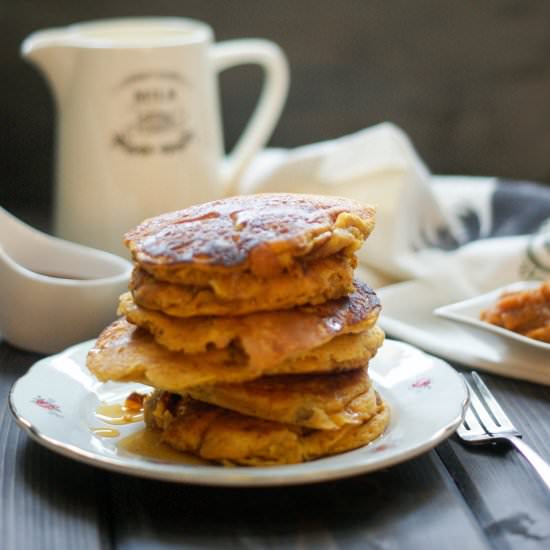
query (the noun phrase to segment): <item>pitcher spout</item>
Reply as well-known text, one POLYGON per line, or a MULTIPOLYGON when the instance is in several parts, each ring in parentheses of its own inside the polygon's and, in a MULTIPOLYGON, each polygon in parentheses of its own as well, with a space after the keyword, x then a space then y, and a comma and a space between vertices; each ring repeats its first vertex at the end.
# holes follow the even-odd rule
POLYGON ((68 34, 66 29, 49 29, 51 30, 38 31, 28 36, 21 45, 20 54, 26 59, 37 66, 46 77, 51 87, 56 98, 59 101, 65 93, 72 71, 76 50, 69 42, 68 34))

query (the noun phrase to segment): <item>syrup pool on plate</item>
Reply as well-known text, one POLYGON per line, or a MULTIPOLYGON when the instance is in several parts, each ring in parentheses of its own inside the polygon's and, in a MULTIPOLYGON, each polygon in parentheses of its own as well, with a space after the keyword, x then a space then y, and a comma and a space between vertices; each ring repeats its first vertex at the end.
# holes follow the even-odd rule
POLYGON ((165 462, 170 462, 184 464, 206 464, 208 463, 198 458, 182 452, 172 449, 161 441, 162 432, 155 430, 145 428, 121 439, 117 444, 117 449, 122 452, 146 458, 158 460, 165 462))
MULTIPOLYGON (((206 464, 202 460, 171 448, 161 441, 161 432, 144 428, 123 437, 116 444, 116 448, 120 452, 145 458, 168 462, 184 464, 206 464)), ((142 422, 144 418, 143 405, 144 395, 133 392, 122 403, 102 402, 95 408, 94 417, 105 424, 122 426, 142 422)), ((91 427, 91 432, 95 435, 102 438, 115 438, 121 435, 120 430, 109 427, 91 427)))

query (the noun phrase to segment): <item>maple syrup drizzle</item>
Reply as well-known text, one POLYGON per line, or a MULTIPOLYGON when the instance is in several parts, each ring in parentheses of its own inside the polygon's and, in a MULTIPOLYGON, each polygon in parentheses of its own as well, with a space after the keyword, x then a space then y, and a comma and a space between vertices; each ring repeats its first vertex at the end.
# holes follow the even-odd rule
POLYGON ((142 421, 144 416, 142 408, 136 410, 127 408, 125 405, 118 403, 113 404, 103 403, 96 408, 95 417, 102 422, 113 425, 124 425, 142 421))
POLYGON ((107 438, 112 438, 116 437, 120 435, 120 433, 118 430, 111 428, 92 428, 91 431, 96 435, 100 437, 107 438))
MULTIPOLYGON (((143 420, 143 409, 141 401, 137 404, 131 400, 129 396, 123 404, 119 403, 109 404, 111 403, 102 403, 96 408, 94 416, 98 420, 111 425, 124 425, 138 422, 143 420)), ((106 427, 89 428, 94 435, 104 438, 113 438, 117 437, 121 434, 117 429, 106 427)))

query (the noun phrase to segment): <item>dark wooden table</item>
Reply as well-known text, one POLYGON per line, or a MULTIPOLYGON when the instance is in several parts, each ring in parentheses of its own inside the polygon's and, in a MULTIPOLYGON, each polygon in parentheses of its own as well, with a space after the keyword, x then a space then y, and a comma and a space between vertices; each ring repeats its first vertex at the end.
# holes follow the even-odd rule
MULTIPOLYGON (((16 425, 8 409, 7 400, 10 385, 41 357, 0 343, 0 550, 166 549, 170 548, 221 549, 238 548, 387 549, 420 548, 424 550, 493 548, 550 549, 550 497, 535 474, 513 450, 465 448, 452 438, 423 456, 384 471, 340 481, 316 485, 260 489, 225 489, 169 484, 114 474, 72 461, 47 450, 30 440, 16 425)), ((530 444, 545 458, 550 460, 550 388, 484 374, 485 379, 530 444)))

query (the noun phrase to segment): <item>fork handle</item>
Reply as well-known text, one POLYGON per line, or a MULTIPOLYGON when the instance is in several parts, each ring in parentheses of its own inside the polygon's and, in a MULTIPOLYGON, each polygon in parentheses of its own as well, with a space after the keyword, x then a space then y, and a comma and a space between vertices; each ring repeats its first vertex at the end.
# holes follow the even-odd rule
POLYGON ((506 436, 505 439, 509 441, 524 457, 531 465, 539 475, 549 490, 550 490, 550 465, 535 451, 518 437, 514 436, 506 436))

